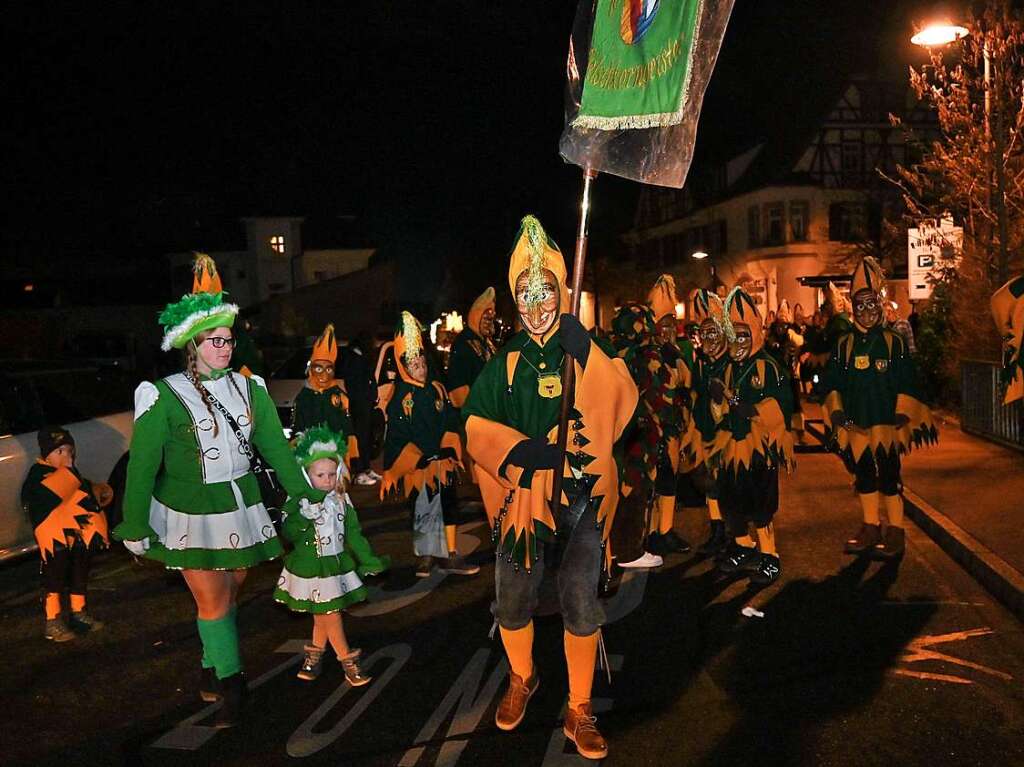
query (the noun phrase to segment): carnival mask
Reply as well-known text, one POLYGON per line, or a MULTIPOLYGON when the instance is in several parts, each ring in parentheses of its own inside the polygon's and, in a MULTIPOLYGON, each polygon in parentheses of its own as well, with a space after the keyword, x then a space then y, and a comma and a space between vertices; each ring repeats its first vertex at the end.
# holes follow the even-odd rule
POLYGON ((496 314, 493 307, 489 307, 483 311, 480 321, 480 335, 484 338, 491 338, 494 334, 494 323, 496 314))
POLYGON ((325 360, 313 360, 309 366, 307 377, 311 387, 318 391, 323 391, 331 386, 335 378, 335 368, 332 362, 325 360))
POLYGON ((722 355, 726 347, 726 340, 723 332, 720 326, 712 318, 706 318, 701 324, 699 328, 699 337, 702 350, 712 359, 716 359, 722 355))
POLYGON ((404 358, 405 366, 409 376, 419 383, 425 383, 427 379, 428 368, 425 356, 421 353, 411 358, 404 358))
POLYGON ((527 270, 520 274, 516 281, 516 299, 517 309, 524 327, 528 333, 534 336, 543 337, 551 328, 557 319, 560 299, 558 282, 554 274, 546 268, 543 272, 543 280, 540 291, 539 300, 527 301, 529 275, 527 270))
POLYGON ((864 329, 870 329, 879 324, 883 315, 883 308, 882 301, 876 293, 868 289, 861 289, 854 296, 852 302, 855 323, 864 329))
POLYGON ((657 339, 659 343, 664 344, 674 343, 676 334, 676 325, 675 318, 671 315, 667 315, 658 321, 656 328, 657 332, 657 339))
POLYGON ((735 361, 740 362, 748 358, 750 354, 752 346, 752 334, 749 326, 742 323, 735 323, 734 327, 735 331, 735 340, 729 343, 729 353, 731 358, 735 361))

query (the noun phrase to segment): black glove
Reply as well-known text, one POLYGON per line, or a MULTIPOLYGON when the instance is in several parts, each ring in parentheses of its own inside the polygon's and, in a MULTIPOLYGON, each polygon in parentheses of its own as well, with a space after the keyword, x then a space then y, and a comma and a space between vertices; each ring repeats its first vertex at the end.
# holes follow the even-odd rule
POLYGON ((416 465, 416 469, 425 469, 430 463, 439 457, 436 455, 422 455, 418 461, 416 465))
POLYGON ((847 422, 847 416, 843 410, 836 410, 831 414, 830 419, 832 427, 835 429, 841 428, 845 426, 847 422))
POLYGON ((442 447, 439 453, 439 459, 450 459, 454 460, 457 459, 457 453, 453 447, 442 447))
POLYGON ((563 349, 585 368, 589 354, 591 341, 590 335, 577 318, 570 314, 562 314, 560 318, 559 342, 563 349))
POLYGON ((719 378, 713 378, 709 384, 709 392, 712 399, 716 404, 721 404, 724 398, 725 392, 725 385, 719 378))
POLYGON ((743 418, 750 419, 756 415, 756 409, 754 404, 742 401, 730 406, 730 412, 731 412, 743 418))
POLYGON ((515 465, 527 470, 537 470, 554 469, 560 464, 562 456, 556 445, 550 444, 543 438, 533 438, 520 441, 513 447, 505 461, 505 465, 515 465))

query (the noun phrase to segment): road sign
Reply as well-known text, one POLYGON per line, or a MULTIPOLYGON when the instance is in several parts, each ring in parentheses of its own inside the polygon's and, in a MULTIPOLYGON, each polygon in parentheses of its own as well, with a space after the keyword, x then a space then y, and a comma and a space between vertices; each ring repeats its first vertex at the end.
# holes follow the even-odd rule
POLYGON ((952 217, 943 217, 940 222, 933 219, 922 220, 917 228, 908 228, 908 291, 910 300, 926 299, 930 297, 933 289, 932 278, 937 277, 941 268, 958 266, 962 255, 963 235, 963 227, 954 226, 952 217))

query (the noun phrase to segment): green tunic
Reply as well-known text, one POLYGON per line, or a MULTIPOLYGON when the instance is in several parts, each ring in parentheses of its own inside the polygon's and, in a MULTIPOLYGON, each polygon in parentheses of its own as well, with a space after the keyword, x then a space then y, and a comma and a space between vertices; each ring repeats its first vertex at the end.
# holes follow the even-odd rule
POLYGON ((488 343, 470 328, 466 327, 456 338, 452 345, 447 374, 447 390, 452 392, 464 386, 471 388, 490 357, 491 353, 488 343))
POLYGON ((387 409, 387 428, 384 445, 383 461, 385 470, 391 468, 407 445, 412 444, 425 456, 436 456, 442 448, 442 441, 446 433, 458 434, 459 425, 457 413, 448 399, 446 391, 440 383, 430 380, 425 386, 415 386, 398 377, 395 388, 387 409))
POLYGON ((339 385, 332 386, 322 392, 318 392, 306 384, 296 397, 294 403, 292 428, 296 432, 301 432, 310 427, 325 425, 336 433, 341 433, 347 437, 353 434, 353 427, 350 416, 345 408, 346 394, 339 385))
POLYGON ((347 493, 340 496, 332 492, 324 501, 311 507, 320 512, 313 520, 302 515, 299 499, 292 498, 285 506, 282 535, 295 546, 284 558, 284 567, 273 598, 295 611, 320 614, 336 612, 352 604, 365 600, 367 595, 360 577, 384 572, 391 565, 388 556, 376 557, 362 532, 357 514, 347 493))
MULTIPOLYGON (((123 508, 124 520, 113 532, 118 539, 134 541, 149 537, 151 547, 145 555, 175 569, 244 569, 281 554, 281 545, 261 499, 258 483, 233 431, 216 408, 210 413, 193 385, 180 372, 154 383, 142 382, 136 392, 135 426, 131 446, 123 508)), ((278 415, 262 379, 230 373, 215 380, 203 377, 201 383, 231 413, 251 445, 258 450, 291 496, 321 500, 324 494, 309 487, 298 467, 285 440, 278 415)))

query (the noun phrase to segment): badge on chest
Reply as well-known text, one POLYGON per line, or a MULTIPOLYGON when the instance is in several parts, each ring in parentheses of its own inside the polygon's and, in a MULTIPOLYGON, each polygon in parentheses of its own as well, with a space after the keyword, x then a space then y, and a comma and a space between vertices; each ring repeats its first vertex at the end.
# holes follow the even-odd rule
POLYGON ((538 376, 538 393, 540 397, 549 399, 561 396, 562 392, 562 387, 560 374, 556 373, 549 373, 538 376))
POLYGON ((859 355, 854 358, 855 368, 859 370, 867 370, 870 366, 870 357, 867 355, 859 355))

